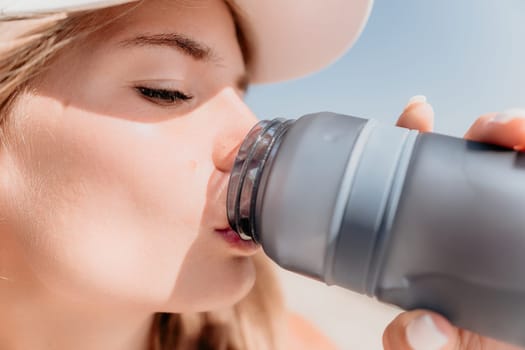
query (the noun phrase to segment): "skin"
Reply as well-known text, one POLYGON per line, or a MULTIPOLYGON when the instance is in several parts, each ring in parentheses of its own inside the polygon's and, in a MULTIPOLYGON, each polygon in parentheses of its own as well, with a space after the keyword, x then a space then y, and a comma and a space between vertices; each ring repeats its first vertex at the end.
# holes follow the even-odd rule
POLYGON ((243 102, 242 81, 245 69, 232 18, 226 5, 220 0, 201 1, 197 7, 182 2, 153 0, 132 10, 102 32, 97 32, 59 56, 27 92, 16 103, 11 118, 13 139, 9 147, 0 149, 0 260, 0 349, 144 349, 153 311, 188 312, 220 309, 239 301, 252 287, 255 277, 252 257, 258 249, 242 249, 229 243, 213 230, 228 227, 225 209, 227 179, 238 147, 256 119, 243 102), (197 59, 184 50, 164 45, 137 45, 122 41, 144 34, 177 33, 194 39, 214 51, 208 59, 197 59), (145 96, 136 87, 179 91, 192 98, 173 102, 145 96), (31 337, 23 336, 30 329, 31 337))
MULTIPOLYGON (((441 333, 447 337, 447 343, 440 350, 517 350, 521 348, 494 340, 466 330, 455 327, 439 314, 422 310, 405 312, 396 317, 386 329, 383 336, 384 350, 412 350, 407 338, 407 328, 410 322, 426 314, 430 315, 441 333)), ((488 113, 478 118, 464 135, 465 139, 495 144, 522 151, 525 144, 525 119, 519 116, 515 116, 503 122, 495 122, 491 119, 499 113, 488 113)), ((407 105, 396 125, 425 132, 431 132, 433 127, 434 113, 432 107, 428 103, 419 102, 407 105)))

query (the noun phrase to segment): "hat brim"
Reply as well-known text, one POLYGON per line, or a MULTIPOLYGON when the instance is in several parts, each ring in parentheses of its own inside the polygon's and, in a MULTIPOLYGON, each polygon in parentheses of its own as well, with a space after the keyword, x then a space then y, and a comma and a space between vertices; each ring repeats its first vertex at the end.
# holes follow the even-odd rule
POLYGON ((248 41, 252 50, 251 57, 253 61, 250 67, 253 82, 261 83, 282 81, 300 77, 318 71, 332 63, 345 53, 355 42, 366 24, 372 5, 373 0, 281 0, 277 1, 263 0, 234 0, 240 9, 240 23, 244 26, 248 41))
MULTIPOLYGON (((249 68, 252 83, 261 83, 276 82, 300 77, 317 71, 332 63, 347 51, 357 40, 367 20, 374 0, 233 0, 237 16, 250 47, 251 61, 249 68)), ((0 0, 0 17, 24 16, 34 14, 53 12, 74 11, 107 7, 135 1, 134 0, 0 0)))

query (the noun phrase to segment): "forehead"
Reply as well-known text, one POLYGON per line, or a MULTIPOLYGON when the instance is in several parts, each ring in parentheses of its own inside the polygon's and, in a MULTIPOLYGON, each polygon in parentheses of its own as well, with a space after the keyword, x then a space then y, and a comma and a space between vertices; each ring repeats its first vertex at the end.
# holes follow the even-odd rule
POLYGON ((92 46, 104 50, 113 48, 123 42, 128 42, 138 37, 147 36, 166 36, 179 35, 186 38, 190 38, 208 48, 217 60, 242 69, 241 73, 245 74, 247 54, 245 43, 239 41, 237 28, 230 8, 224 0, 144 0, 103 10, 99 14, 104 27, 90 36, 92 46))

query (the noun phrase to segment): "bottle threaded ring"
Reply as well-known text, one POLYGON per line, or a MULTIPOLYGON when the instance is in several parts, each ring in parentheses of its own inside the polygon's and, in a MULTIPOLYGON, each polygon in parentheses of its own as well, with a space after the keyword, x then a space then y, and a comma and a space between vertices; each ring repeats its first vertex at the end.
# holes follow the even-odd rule
POLYGON ((233 166, 229 182, 227 194, 227 214, 229 223, 233 230, 235 230, 243 240, 253 240, 257 242, 257 237, 255 227, 256 202, 262 175, 265 165, 274 157, 276 153, 274 149, 278 146, 282 137, 294 121, 278 118, 271 120, 262 120, 253 127, 245 138, 239 150, 233 166))

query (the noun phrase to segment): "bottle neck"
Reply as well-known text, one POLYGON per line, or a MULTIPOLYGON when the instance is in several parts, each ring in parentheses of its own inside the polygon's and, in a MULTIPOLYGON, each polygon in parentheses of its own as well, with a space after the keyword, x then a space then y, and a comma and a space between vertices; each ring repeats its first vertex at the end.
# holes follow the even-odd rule
POLYGON ((229 223, 233 230, 235 230, 243 240, 251 240, 258 241, 255 229, 255 209, 257 197, 261 183, 261 179, 265 165, 270 164, 275 156, 281 140, 283 136, 289 128, 295 121, 278 118, 271 120, 263 120, 256 124, 250 131, 242 143, 234 163, 229 182, 227 194, 227 214, 229 223))

